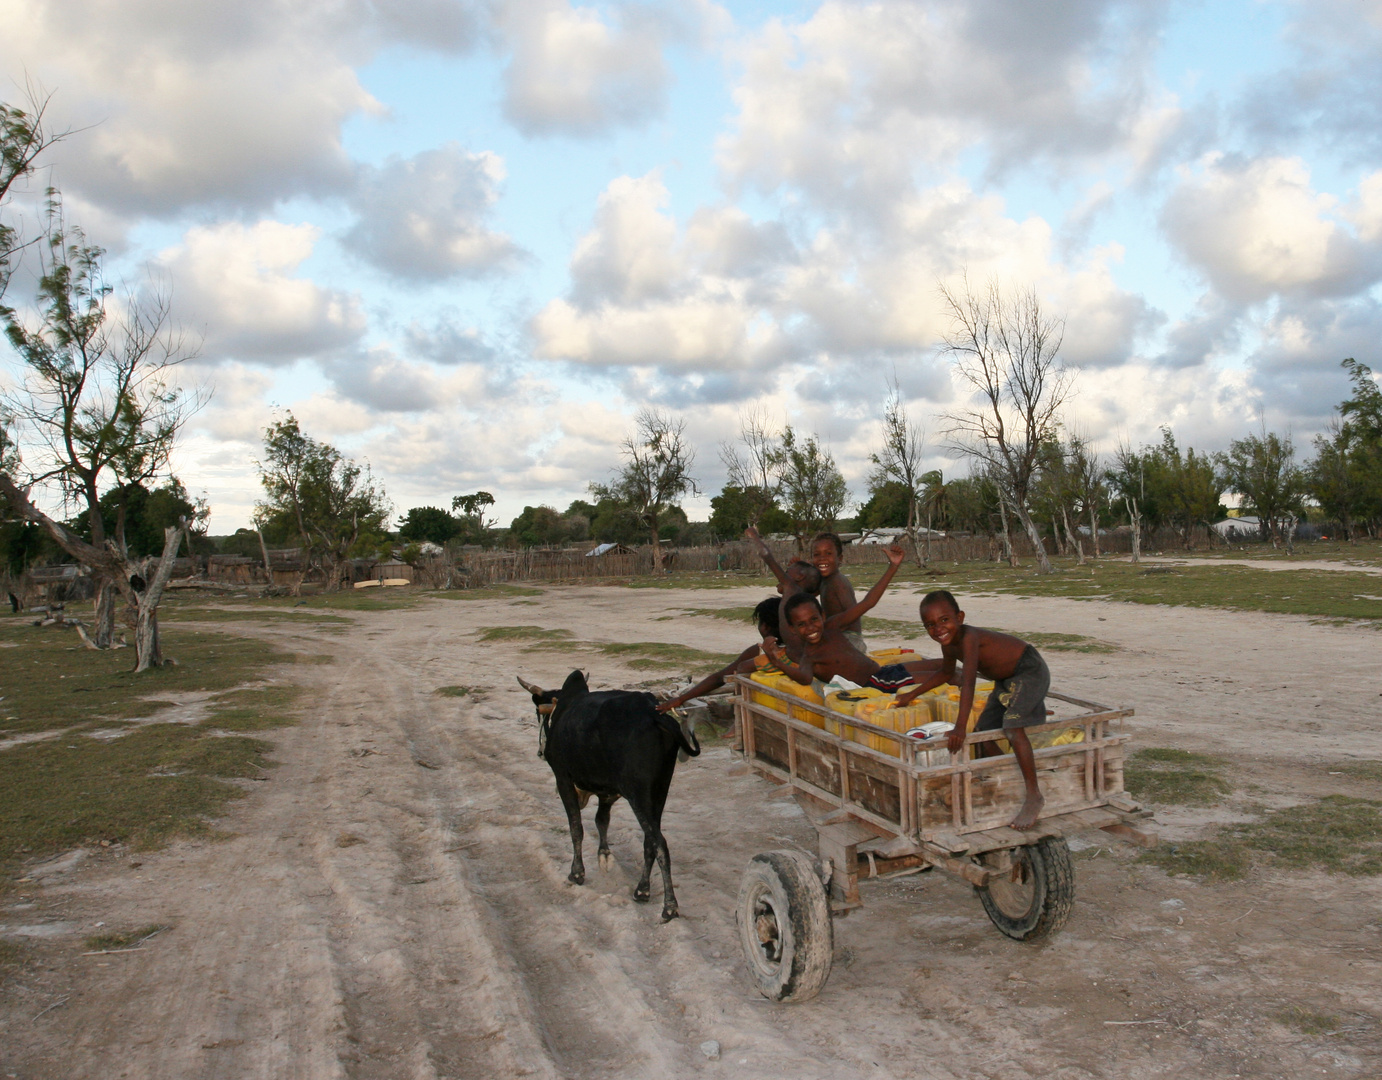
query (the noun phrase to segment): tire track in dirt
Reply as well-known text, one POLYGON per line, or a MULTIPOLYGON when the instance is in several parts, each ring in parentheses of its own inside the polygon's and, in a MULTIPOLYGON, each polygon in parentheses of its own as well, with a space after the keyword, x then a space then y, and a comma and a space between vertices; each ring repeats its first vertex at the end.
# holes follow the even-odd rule
MULTIPOLYGON (((445 766, 427 776, 443 820, 457 837, 465 874, 488 906, 501 939, 495 947, 515 960, 550 1055, 565 1077, 684 1075, 708 1066, 698 1049, 728 1008, 743 1010, 743 987, 726 975, 734 960, 725 949, 710 965, 695 943, 706 936, 704 914, 662 924, 655 904, 637 905, 629 899, 641 858, 641 833, 620 804, 610 828, 618 865, 612 874, 599 872, 593 859, 587 885, 578 889, 564 881, 570 857, 569 836, 548 767, 536 757, 536 733, 528 697, 516 691, 491 690, 484 700, 450 708, 431 695, 404 719, 418 757, 445 766)), ((852 1076, 849 1066, 808 1056, 768 1025, 756 1025, 752 1046, 741 1053, 804 1077, 852 1076)), ((673 868, 680 892, 707 885, 686 872, 694 860, 679 857, 673 842, 673 868)), ((665 826, 691 794, 675 783, 665 826)), ((731 902, 718 883, 709 888, 732 927, 731 902)), ((594 827, 588 819, 587 848, 593 850, 594 827)), ((773 1008, 760 999, 749 1011, 773 1008)), ((392 661, 405 670, 409 660, 392 661)))

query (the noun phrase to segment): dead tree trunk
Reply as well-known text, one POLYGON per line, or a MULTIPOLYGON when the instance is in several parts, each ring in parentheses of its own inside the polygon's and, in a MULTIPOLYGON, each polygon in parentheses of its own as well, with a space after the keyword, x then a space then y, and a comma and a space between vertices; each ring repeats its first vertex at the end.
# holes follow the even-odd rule
POLYGON ((150 580, 145 581, 138 575, 132 575, 130 585, 136 609, 135 641, 136 651, 135 674, 153 667, 160 667, 164 664, 158 632, 157 609, 169 580, 184 533, 184 524, 165 528, 165 547, 150 580))
POLYGON ((1072 528, 1066 508, 1062 506, 1061 510, 1064 527, 1069 543, 1075 549, 1077 560, 1077 565, 1084 565, 1085 558, 1081 542, 1077 534, 1072 528))
POLYGON ((1052 567, 1044 547, 1040 533, 1035 522, 1026 508, 1014 503, 1013 509, 1033 545, 1040 573, 1047 574, 1052 573, 1052 567))
POLYGON ((1125 504, 1129 512, 1131 539, 1131 561, 1135 564, 1140 562, 1141 519, 1140 510, 1136 501, 1125 497, 1125 504))
POLYGON ((1005 500, 1000 497, 999 502, 1002 536, 1002 541, 1005 558, 1011 567, 1015 568, 1019 566, 1019 562, 1011 540, 1010 529, 1005 500))

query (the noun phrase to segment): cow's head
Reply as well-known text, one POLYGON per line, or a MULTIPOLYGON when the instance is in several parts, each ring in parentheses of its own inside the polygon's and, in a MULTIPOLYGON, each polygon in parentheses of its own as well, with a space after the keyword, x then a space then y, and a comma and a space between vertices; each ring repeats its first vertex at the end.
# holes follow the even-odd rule
POLYGON ((585 675, 579 670, 575 670, 568 676, 560 690, 546 690, 519 677, 517 681, 530 693, 538 716, 539 736, 538 757, 544 757, 550 725, 576 698, 588 692, 588 685, 585 675))

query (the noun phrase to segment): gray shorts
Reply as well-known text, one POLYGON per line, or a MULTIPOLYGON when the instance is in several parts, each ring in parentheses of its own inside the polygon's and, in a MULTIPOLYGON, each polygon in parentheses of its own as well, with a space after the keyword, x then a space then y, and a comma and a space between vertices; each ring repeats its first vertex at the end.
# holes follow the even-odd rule
POLYGON ((1045 697, 1050 685, 1050 672, 1044 660, 1033 646, 1027 645, 1013 674, 1007 678, 998 680, 973 730, 981 731, 1027 727, 1046 723, 1045 697))

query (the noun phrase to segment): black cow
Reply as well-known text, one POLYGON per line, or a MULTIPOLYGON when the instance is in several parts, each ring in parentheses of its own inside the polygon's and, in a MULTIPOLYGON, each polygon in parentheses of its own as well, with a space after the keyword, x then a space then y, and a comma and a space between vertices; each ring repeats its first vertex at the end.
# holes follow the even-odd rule
POLYGON ((644 832, 644 866, 632 897, 639 902, 649 901, 651 869, 655 858, 660 866, 664 884, 663 921, 679 916, 671 876, 670 857, 660 824, 679 749, 694 757, 701 751, 693 733, 685 733, 674 718, 656 711, 657 699, 647 692, 615 691, 590 692, 585 676, 578 669, 569 675, 560 691, 545 691, 520 679, 520 683, 531 693, 539 714, 539 753, 552 768, 569 823, 573 846, 573 858, 568 880, 577 885, 584 883, 582 810, 592 794, 599 800, 595 820, 599 835, 599 861, 601 869, 613 868, 613 858, 606 835, 611 806, 621 796, 627 800, 644 832))

